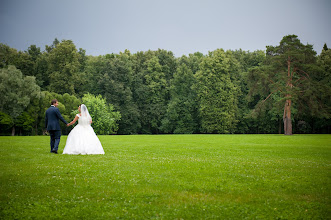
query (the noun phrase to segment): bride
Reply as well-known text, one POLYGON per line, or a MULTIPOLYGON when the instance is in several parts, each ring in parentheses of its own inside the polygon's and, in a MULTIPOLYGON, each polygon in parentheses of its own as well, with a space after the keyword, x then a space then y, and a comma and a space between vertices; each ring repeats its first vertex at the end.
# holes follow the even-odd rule
POLYGON ((68 126, 73 125, 78 119, 78 124, 72 129, 67 138, 66 144, 62 154, 76 154, 74 155, 83 154, 81 155, 90 154, 104 154, 103 148, 99 140, 90 124, 92 123, 92 119, 85 105, 81 104, 78 108, 80 113, 75 116, 74 120, 67 125, 68 126))

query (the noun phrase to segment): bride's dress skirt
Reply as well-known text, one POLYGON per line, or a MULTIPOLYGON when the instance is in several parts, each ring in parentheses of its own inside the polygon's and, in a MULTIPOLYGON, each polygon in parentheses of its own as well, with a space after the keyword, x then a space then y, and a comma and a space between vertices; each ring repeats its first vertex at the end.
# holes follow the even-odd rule
POLYGON ((63 154, 73 154, 77 155, 80 154, 84 155, 89 154, 104 154, 104 151, 102 146, 92 127, 89 125, 83 125, 77 124, 72 130, 69 134, 67 138, 66 145, 63 151, 63 154))

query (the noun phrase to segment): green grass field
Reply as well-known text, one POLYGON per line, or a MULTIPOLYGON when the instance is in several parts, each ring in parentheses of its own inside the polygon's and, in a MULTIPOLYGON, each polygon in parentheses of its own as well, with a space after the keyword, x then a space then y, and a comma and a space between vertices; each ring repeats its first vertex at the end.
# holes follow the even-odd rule
POLYGON ((330 197, 331 193, 331 135, 295 135, 291 136, 277 135, 143 135, 117 136, 99 136, 106 155, 62 155, 67 136, 62 136, 58 155, 49 153, 49 136, 27 137, 0 137, 0 154, 1 206, 0 219, 330 219, 331 215, 330 197))

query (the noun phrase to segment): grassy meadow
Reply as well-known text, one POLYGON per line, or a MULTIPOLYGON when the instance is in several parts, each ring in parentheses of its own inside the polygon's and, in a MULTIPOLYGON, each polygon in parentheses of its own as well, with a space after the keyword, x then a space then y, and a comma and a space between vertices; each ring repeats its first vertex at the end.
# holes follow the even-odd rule
POLYGON ((0 137, 0 179, 1 183, 0 194, 0 219, 331 219, 331 169, 331 135, 295 135, 291 136, 277 135, 134 135, 126 136, 114 135, 112 136, 98 136, 105 150, 105 155, 61 155, 66 141, 66 136, 62 136, 58 155, 49 153, 49 136, 13 137, 0 137))

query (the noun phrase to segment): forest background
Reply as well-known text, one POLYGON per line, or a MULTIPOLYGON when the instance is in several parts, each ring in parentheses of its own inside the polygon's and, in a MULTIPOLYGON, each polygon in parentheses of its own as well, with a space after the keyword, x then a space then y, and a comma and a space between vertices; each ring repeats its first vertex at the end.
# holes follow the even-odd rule
MULTIPOLYGON (((97 134, 176 134, 193 133, 224 134, 235 133, 242 134, 283 133, 287 134, 298 133, 330 133, 331 91, 331 51, 325 44, 319 56, 310 44, 303 45, 297 35, 286 35, 277 46, 267 46, 265 51, 260 50, 252 51, 216 49, 205 55, 199 52, 176 58, 171 51, 160 49, 156 51, 143 51, 132 54, 128 49, 120 53, 95 56, 87 56, 82 48, 77 49, 73 41, 55 39, 52 45, 47 45, 43 51, 35 45, 31 45, 26 51, 18 51, 5 44, 0 43, 0 135, 45 135, 44 115, 53 98, 59 99, 59 108, 64 118, 69 122, 73 119, 79 105, 83 103, 87 106, 94 121, 92 125, 97 134)), ((71 130, 62 123, 62 134, 68 134, 71 130)))

